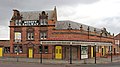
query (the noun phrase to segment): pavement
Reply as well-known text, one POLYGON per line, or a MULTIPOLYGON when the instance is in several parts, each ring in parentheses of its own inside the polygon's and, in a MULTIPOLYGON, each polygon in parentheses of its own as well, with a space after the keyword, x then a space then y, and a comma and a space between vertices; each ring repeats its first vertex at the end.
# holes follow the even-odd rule
POLYGON ((77 65, 75 64, 46 64, 34 63, 30 63, 16 62, 10 62, 0 61, 0 67, 120 67, 120 62, 116 62, 105 64, 81 64, 77 65))
MULTIPOLYGON (((30 58, 19 58, 17 59, 17 57, 15 58, 6 57, 2 57, 1 59, 0 57, 0 61, 5 62, 17 62, 17 61, 18 60, 18 62, 24 63, 40 63, 40 59, 30 58)), ((68 64, 71 62, 68 60, 63 60, 49 59, 42 59, 42 63, 45 64, 68 64)), ((95 58, 89 58, 91 59, 77 60, 72 60, 72 64, 78 65, 81 64, 95 64, 95 58)), ((102 58, 98 57, 96 59, 96 63, 99 64, 104 64, 111 63, 111 57, 102 58)), ((113 62, 120 62, 120 56, 113 56, 112 61, 113 62)))

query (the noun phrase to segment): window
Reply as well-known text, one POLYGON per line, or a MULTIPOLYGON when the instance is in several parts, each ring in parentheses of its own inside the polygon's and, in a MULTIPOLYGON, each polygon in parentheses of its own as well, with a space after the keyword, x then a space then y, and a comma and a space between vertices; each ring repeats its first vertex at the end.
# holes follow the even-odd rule
POLYGON ((48 53, 48 46, 44 46, 44 49, 45 53, 48 53))
POLYGON ((47 25, 48 23, 46 19, 41 19, 40 21, 41 25, 47 25))
POLYGON ((39 53, 43 52, 42 51, 42 46, 39 46, 39 53))
POLYGON ((48 53, 48 46, 39 46, 39 53, 42 53, 40 52, 44 53, 48 53))
POLYGON ((109 48, 108 52, 111 52, 111 46, 109 46, 109 48))
POLYGON ((23 53, 23 51, 22 46, 19 46, 19 53, 23 53))
POLYGON ((15 45, 14 44, 13 51, 15 53, 19 52, 17 53, 23 53, 23 49, 22 46, 17 45, 19 46, 15 45))
POLYGON ((4 47, 4 53, 10 53, 10 47, 4 47))
POLYGON ((15 20, 15 25, 17 26, 21 26, 22 21, 20 20, 15 20))
POLYGON ((16 42, 20 42, 21 40, 21 32, 15 32, 15 37, 14 35, 15 39, 14 37, 15 41, 16 42))
POLYGON ((14 53, 17 53, 18 47, 17 49, 17 45, 14 45, 13 50, 14 53))
POLYGON ((47 32, 40 32, 40 39, 46 39, 47 37, 47 32))
POLYGON ((96 46, 96 52, 100 53, 99 52, 99 46, 96 46))
POLYGON ((32 32, 28 32, 27 35, 27 39, 30 40, 34 40, 34 33, 32 32))
POLYGON ((35 20, 25 20, 27 21, 22 21, 22 25, 25 26, 34 26, 38 25, 38 22, 35 20))

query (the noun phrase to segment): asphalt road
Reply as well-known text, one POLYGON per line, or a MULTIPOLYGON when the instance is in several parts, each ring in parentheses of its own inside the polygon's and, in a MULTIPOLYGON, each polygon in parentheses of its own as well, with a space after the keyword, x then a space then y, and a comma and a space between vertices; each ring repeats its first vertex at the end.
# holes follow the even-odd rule
POLYGON ((71 64, 46 64, 32 63, 28 63, 14 62, 0 62, 0 67, 120 67, 120 62, 113 63, 105 64, 81 64, 77 65, 75 64, 69 65, 71 64))

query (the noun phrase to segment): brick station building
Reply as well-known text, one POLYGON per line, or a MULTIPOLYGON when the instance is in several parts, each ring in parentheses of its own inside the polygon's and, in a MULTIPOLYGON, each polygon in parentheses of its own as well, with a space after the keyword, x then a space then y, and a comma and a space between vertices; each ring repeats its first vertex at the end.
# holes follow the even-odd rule
MULTIPOLYGON (((53 59, 69 59, 71 55, 72 59, 78 59, 91 58, 95 56, 95 51, 97 56, 97 57, 104 56, 110 52, 111 50, 111 46, 112 46, 114 42, 113 37, 106 29, 107 28, 100 29, 89 26, 79 23, 71 21, 57 21, 57 11, 55 6, 54 10, 42 11, 32 11, 22 12, 17 10, 13 10, 13 15, 10 21, 10 54, 4 54, 4 56, 8 56, 15 57, 19 52, 19 57, 38 58, 40 58, 40 53, 42 53, 42 57, 44 58, 53 59)), ((113 48, 117 49, 114 47, 113 47, 113 48)))

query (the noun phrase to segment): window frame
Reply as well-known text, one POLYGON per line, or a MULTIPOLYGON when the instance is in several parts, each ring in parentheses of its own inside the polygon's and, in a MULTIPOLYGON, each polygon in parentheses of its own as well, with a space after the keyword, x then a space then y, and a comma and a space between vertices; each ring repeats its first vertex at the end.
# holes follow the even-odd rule
POLYGON ((18 39, 20 43, 22 40, 22 32, 18 31, 15 31, 14 34, 14 42, 17 42, 17 39, 18 39), (21 36, 17 36, 16 32, 17 33, 18 33, 20 34, 17 34, 21 36), (17 38, 18 37, 19 37, 21 38, 17 38))
POLYGON ((40 37, 39 35, 40 39, 47 39, 48 37, 48 31, 40 31, 40 35, 39 33, 40 37))
POLYGON ((10 53, 10 47, 4 47, 4 53, 10 53), (9 49, 9 50, 8 51, 8 49, 9 49))
POLYGON ((34 40, 35 39, 34 35, 35 36, 34 32, 27 32, 27 40, 34 40), (29 36, 28 37, 28 35, 29 35, 29 36))
POLYGON ((17 53, 17 50, 20 50, 18 49, 17 48, 17 45, 13 45, 13 53, 17 53))
POLYGON ((49 53, 49 47, 47 46, 44 46, 44 52, 45 54, 49 53), (47 47, 47 49, 45 48, 47 47))
POLYGON ((19 45, 16 44, 14 45, 13 46, 13 53, 17 53, 18 52, 19 53, 23 53, 23 47, 21 44, 17 44, 19 45), (15 47, 16 47, 16 48, 15 49, 15 47), (20 51, 20 49, 21 49, 21 50, 20 51), (21 51, 22 51, 22 52, 21 52, 21 51))
POLYGON ((43 47, 41 46, 39 46, 39 53, 43 53, 43 47))
POLYGON ((22 24, 21 25, 22 21, 21 19, 17 19, 16 21, 15 19, 15 24, 13 25, 17 26, 21 26, 22 24))
POLYGON ((40 19, 39 23, 40 21, 40 25, 48 25, 48 23, 47 19, 40 19))

